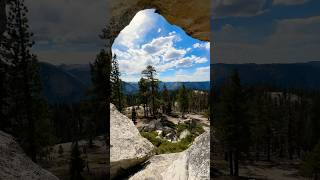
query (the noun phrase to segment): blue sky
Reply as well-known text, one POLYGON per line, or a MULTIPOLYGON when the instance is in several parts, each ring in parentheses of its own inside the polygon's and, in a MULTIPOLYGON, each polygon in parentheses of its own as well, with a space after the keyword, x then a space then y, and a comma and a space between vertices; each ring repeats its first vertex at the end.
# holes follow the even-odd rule
POLYGON ((155 13, 153 9, 149 9, 138 12, 127 27, 123 29, 115 41, 112 47, 113 53, 117 55, 119 63, 119 67, 123 81, 136 82, 141 78, 141 71, 148 65, 153 65, 156 69, 158 73, 158 78, 162 81, 209 81, 210 65, 210 43, 197 40, 190 37, 180 28, 170 24, 159 14, 155 13))
POLYGON ((213 0, 212 19, 211 18, 212 28, 213 42, 215 42, 213 63, 291 63, 296 62, 319 61, 320 57, 319 47, 320 43, 320 1, 318 0, 223 0, 213 0))

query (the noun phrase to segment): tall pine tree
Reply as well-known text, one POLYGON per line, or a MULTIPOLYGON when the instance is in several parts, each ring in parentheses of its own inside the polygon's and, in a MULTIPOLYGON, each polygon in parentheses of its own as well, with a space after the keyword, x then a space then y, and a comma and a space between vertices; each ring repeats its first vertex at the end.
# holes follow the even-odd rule
POLYGON ((184 117, 185 113, 188 111, 189 105, 189 98, 187 90, 184 84, 183 84, 181 88, 179 90, 178 99, 180 111, 182 113, 182 117, 184 117))
POLYGON ((109 96, 110 88, 110 82, 111 60, 111 52, 108 52, 104 50, 101 50, 99 54, 97 56, 95 61, 91 66, 91 77, 93 85, 93 87, 91 93, 90 92, 92 104, 95 108, 94 107, 95 111, 93 117, 94 120, 97 128, 98 133, 106 133, 108 134, 109 127, 107 127, 106 119, 110 118, 109 117, 109 113, 106 107, 107 105, 108 107, 107 102, 110 102, 110 94, 109 96))
POLYGON ((142 75, 147 79, 150 84, 151 91, 150 92, 151 102, 152 116, 155 117, 157 112, 158 106, 158 102, 157 104, 158 98, 158 79, 156 77, 157 73, 154 67, 150 65, 148 65, 145 70, 142 71, 142 75))
POLYGON ((29 30, 27 15, 28 10, 24 3, 24 0, 13 0, 8 2, 8 16, 6 30, 1 40, 1 54, 4 54, 5 61, 8 63, 8 75, 9 89, 8 94, 9 104, 8 117, 10 120, 13 127, 12 132, 18 139, 28 155, 30 156, 33 161, 36 161, 37 154, 43 145, 48 144, 42 139, 51 139, 43 136, 51 136, 48 132, 49 128, 48 117, 48 111, 46 103, 43 99, 41 93, 41 87, 38 62, 36 56, 30 52, 30 50, 34 43, 31 39, 33 35, 29 30))
POLYGON ((148 115, 147 106, 148 108, 149 96, 149 84, 145 78, 141 78, 139 82, 138 81, 139 87, 139 95, 140 103, 144 104, 143 105, 144 111, 144 117, 147 117, 148 115))
POLYGON ((117 57, 115 54, 112 59, 112 68, 110 76, 111 86, 111 102, 113 102, 120 112, 121 111, 123 110, 123 98, 122 85, 122 81, 120 78, 119 64, 118 63, 117 57))
POLYGON ((222 91, 221 97, 221 101, 217 107, 218 109, 215 115, 215 123, 217 127, 217 135, 219 139, 222 143, 227 152, 229 161, 229 165, 230 175, 239 176, 239 160, 241 152, 244 152, 249 146, 249 126, 246 120, 245 109, 244 103, 245 105, 244 93, 240 81, 239 75, 237 71, 234 71, 229 80, 222 91))

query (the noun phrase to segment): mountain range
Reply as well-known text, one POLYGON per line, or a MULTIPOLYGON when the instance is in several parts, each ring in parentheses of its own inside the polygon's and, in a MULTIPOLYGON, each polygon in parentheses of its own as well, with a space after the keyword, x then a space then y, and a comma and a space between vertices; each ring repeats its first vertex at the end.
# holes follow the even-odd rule
POLYGON ((309 89, 320 89, 320 62, 312 61, 313 62, 302 63, 280 64, 255 64, 251 63, 249 64, 211 64, 211 79, 214 85, 217 87, 221 86, 226 80, 232 71, 235 69, 239 72, 239 74, 242 84, 248 85, 263 84, 269 85, 273 85, 280 88, 286 88, 309 89))
MULTIPOLYGON (((48 63, 40 62, 40 74, 43 86, 44 94, 49 103, 69 103, 78 102, 81 100, 86 98, 86 93, 90 89, 91 85, 91 77, 90 68, 89 64, 57 65, 53 65, 48 63)), ((209 90, 210 84, 210 81, 205 82, 159 82, 159 89, 162 90, 165 83, 168 90, 175 90, 179 88, 184 84, 187 88, 191 89, 204 90, 209 90)), ((123 89, 125 94, 137 93, 139 89, 138 82, 123 82, 123 89)))
MULTIPOLYGON (((320 62, 315 62, 284 64, 211 64, 211 79, 214 85, 219 87, 223 84, 234 69, 238 70, 242 84, 248 85, 263 84, 273 85, 282 88, 316 89, 320 89, 320 62)), ((40 73, 44 91, 44 95, 50 103, 69 103, 78 102, 81 100, 86 98, 86 92, 91 88, 91 77, 89 64, 61 65, 54 65, 41 62, 40 65, 40 73)), ((206 90, 210 90, 210 81, 204 82, 159 82, 159 89, 162 90, 164 85, 170 90, 176 90, 184 84, 188 89, 206 90)), ((128 94, 137 93, 139 89, 138 82, 124 82, 123 87, 125 93, 128 94)))

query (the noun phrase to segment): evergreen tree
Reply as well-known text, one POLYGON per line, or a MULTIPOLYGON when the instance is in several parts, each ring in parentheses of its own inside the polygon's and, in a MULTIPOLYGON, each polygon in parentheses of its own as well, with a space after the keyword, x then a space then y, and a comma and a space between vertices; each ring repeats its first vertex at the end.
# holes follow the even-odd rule
POLYGON ((46 137, 49 133, 48 111, 46 103, 43 99, 41 93, 41 87, 38 62, 36 56, 31 53, 30 50, 34 43, 31 39, 33 34, 29 32, 29 28, 27 16, 28 11, 23 0, 14 0, 8 2, 8 16, 6 30, 1 39, 1 52, 2 56, 8 64, 8 83, 9 81, 8 96, 9 101, 8 110, 8 117, 10 120, 13 127, 12 130, 12 134, 16 136, 27 153, 33 161, 36 161, 37 154, 43 145, 48 144, 45 140, 52 139, 46 137))
POLYGON ((109 127, 105 120, 109 118, 108 106, 107 102, 110 102, 110 94, 109 96, 110 88, 110 83, 111 61, 111 52, 108 52, 104 50, 101 50, 99 54, 98 54, 94 63, 90 65, 91 67, 91 76, 93 87, 90 93, 91 98, 91 102, 94 110, 93 115, 93 117, 97 130, 98 133, 107 133, 107 135, 109 131, 109 127))
POLYGON ((88 141, 89 147, 93 148, 93 140, 96 134, 96 126, 92 118, 87 117, 84 121, 84 132, 86 137, 88 141))
POLYGON ((59 147, 58 151, 60 158, 62 156, 64 151, 62 145, 59 145, 59 147))
POLYGON ((239 76, 237 71, 234 71, 230 78, 227 84, 222 91, 221 98, 220 102, 217 108, 216 115, 215 119, 217 128, 217 135, 219 139, 222 143, 227 152, 229 161, 229 165, 230 175, 239 176, 239 160, 241 152, 243 152, 250 146, 248 141, 250 138, 248 134, 249 130, 249 126, 246 120, 244 112, 245 112, 244 105, 245 101, 244 97, 244 93, 241 85, 239 76))
POLYGON ((118 63, 117 57, 115 54, 112 59, 112 70, 110 75, 111 89, 112 87, 111 96, 111 102, 113 102, 120 112, 123 108, 123 99, 122 86, 122 82, 120 78, 119 64, 118 63))
POLYGON ((180 111, 182 114, 182 116, 183 118, 185 114, 188 110, 189 106, 189 100, 188 93, 185 87, 185 85, 181 85, 183 86, 179 89, 178 99, 180 111))
POLYGON ((131 117, 134 124, 138 123, 136 121, 137 118, 137 114, 134 106, 133 105, 132 110, 131 117))
POLYGON ((166 86, 164 83, 163 88, 162 96, 163 102, 163 108, 162 108, 164 113, 169 114, 170 114, 172 110, 171 107, 171 103, 169 91, 168 91, 166 86))
POLYGON ((153 66, 149 65, 148 65, 146 69, 142 71, 142 75, 147 79, 151 89, 150 93, 151 101, 151 105, 152 113, 153 117, 155 117, 157 112, 158 106, 157 101, 159 100, 157 99, 158 93, 158 79, 156 77, 157 74, 155 68, 153 66))
POLYGON ((82 171, 85 166, 83 159, 81 157, 81 153, 79 149, 78 141, 72 143, 71 152, 70 166, 70 170, 71 180, 79 180, 84 179, 81 174, 82 171))
POLYGON ((149 96, 149 84, 146 79, 142 78, 141 78, 138 83, 139 85, 139 95, 140 103, 143 104, 144 112, 144 117, 147 117, 148 115, 147 106, 148 108, 149 96))

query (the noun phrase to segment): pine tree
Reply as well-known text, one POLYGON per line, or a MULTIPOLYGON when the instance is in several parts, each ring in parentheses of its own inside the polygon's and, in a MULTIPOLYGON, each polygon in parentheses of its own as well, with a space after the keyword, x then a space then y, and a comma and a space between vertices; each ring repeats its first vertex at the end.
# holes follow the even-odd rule
POLYGON ((157 112, 158 106, 157 101, 158 101, 157 97, 158 95, 158 79, 156 77, 157 74, 155 68, 153 66, 149 65, 148 65, 146 69, 142 71, 142 75, 147 79, 151 89, 150 95, 151 99, 151 105, 152 113, 153 117, 155 117, 157 112))
POLYGON ((179 90, 178 99, 180 111, 182 113, 182 117, 184 117, 185 113, 188 111, 189 105, 189 98, 188 93, 186 89, 184 83, 181 88, 179 90))
POLYGON ((138 123, 136 122, 137 116, 137 115, 134 105, 132 108, 131 118, 134 124, 138 123))
POLYGON ((248 149, 249 145, 249 141, 250 137, 248 133, 249 131, 249 127, 248 122, 246 122, 245 108, 244 103, 245 103, 244 94, 240 81, 239 75, 237 71, 234 71, 230 77, 230 79, 222 91, 220 102, 217 107, 218 109, 215 114, 215 123, 217 127, 217 135, 219 139, 225 148, 228 154, 230 175, 239 176, 239 162, 240 154, 248 149))
POLYGON ((62 145, 59 145, 59 147, 58 151, 60 158, 62 156, 64 151, 62 145))
POLYGON ((164 83, 163 88, 162 96, 163 102, 163 108, 162 108, 164 112, 164 113, 169 114, 170 114, 172 110, 171 109, 171 103, 169 91, 168 91, 166 86, 164 83))
POLYGON ((108 124, 106 123, 106 119, 110 118, 109 117, 108 106, 107 102, 110 102, 110 82, 111 60, 111 52, 108 52, 104 50, 101 50, 99 54, 98 54, 94 63, 90 65, 91 69, 91 77, 93 86, 91 91, 90 93, 91 101, 93 108, 95 111, 93 115, 93 119, 94 119, 98 134, 99 133, 104 133, 108 134, 109 130, 108 124))
POLYGON ((144 104, 143 105, 144 111, 144 117, 147 117, 148 115, 147 110, 149 99, 149 84, 148 84, 146 79, 142 78, 141 78, 138 83, 139 85, 139 95, 140 103, 144 104))
POLYGON ((111 89, 112 87, 111 96, 111 100, 115 105, 118 109, 120 111, 122 111, 123 107, 123 100, 122 85, 122 81, 120 78, 119 64, 118 63, 117 57, 115 54, 112 59, 112 70, 110 75, 111 89))
POLYGON ((86 119, 85 117, 84 124, 84 132, 86 137, 88 141, 89 147, 93 148, 93 140, 96 134, 96 126, 92 118, 87 117, 86 119))
POLYGON ((29 28, 27 16, 28 9, 24 4, 24 0, 14 0, 8 2, 9 11, 8 16, 6 30, 1 39, 1 54, 4 55, 5 60, 8 64, 8 77, 9 87, 8 98, 10 102, 9 105, 8 115, 11 121, 13 127, 12 132, 18 139, 28 155, 30 156, 33 161, 36 161, 37 154, 41 149, 42 146, 49 143, 49 142, 44 141, 52 138, 42 137, 40 136, 43 135, 50 136, 50 133, 48 119, 48 111, 46 103, 43 99, 41 93, 41 86, 38 61, 35 55, 30 52, 30 50, 34 43, 31 39, 33 34, 29 32, 29 28))
POLYGON ((72 150, 71 149, 70 170, 71 180, 79 180, 84 179, 81 174, 85 165, 83 159, 81 157, 81 153, 79 149, 78 141, 77 141, 73 143, 71 148, 72 150))

